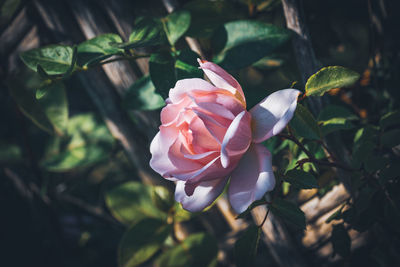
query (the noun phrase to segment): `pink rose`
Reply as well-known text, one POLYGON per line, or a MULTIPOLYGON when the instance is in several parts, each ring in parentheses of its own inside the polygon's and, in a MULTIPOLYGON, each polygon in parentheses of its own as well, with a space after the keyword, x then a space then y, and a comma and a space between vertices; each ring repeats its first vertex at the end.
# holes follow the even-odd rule
POLYGON ((246 102, 241 86, 235 79, 219 66, 210 62, 199 60, 200 66, 212 83, 198 78, 179 80, 169 93, 169 97, 166 101, 167 106, 162 109, 160 130, 154 138, 150 147, 152 158, 149 164, 153 169, 165 178, 176 182, 175 199, 182 204, 185 209, 193 212, 200 211, 211 204, 221 193, 230 178, 228 193, 230 202, 235 211, 239 213, 244 212, 253 201, 261 199, 267 191, 274 189, 275 181, 271 163, 271 154, 261 142, 279 133, 287 124, 292 117, 296 108, 299 91, 294 89, 286 89, 275 92, 263 100, 249 111, 246 110, 246 102))

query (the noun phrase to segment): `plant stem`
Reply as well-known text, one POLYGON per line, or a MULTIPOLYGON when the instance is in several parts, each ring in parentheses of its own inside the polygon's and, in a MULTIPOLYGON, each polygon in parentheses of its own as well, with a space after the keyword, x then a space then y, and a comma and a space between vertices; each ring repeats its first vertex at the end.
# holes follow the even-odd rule
POLYGON ((306 162, 312 162, 317 164, 331 167, 345 169, 343 170, 350 171, 355 171, 357 170, 337 162, 332 161, 332 162, 320 160, 316 159, 312 153, 294 136, 292 135, 283 134, 279 134, 280 137, 290 140, 300 147, 300 149, 306 154, 308 158, 302 160, 302 165, 306 162))

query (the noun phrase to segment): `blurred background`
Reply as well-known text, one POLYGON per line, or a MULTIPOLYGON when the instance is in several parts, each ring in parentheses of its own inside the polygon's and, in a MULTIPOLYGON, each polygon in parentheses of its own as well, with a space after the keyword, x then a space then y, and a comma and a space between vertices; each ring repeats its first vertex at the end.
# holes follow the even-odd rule
MULTIPOLYGON (((52 44, 78 44, 104 33, 118 34, 126 43, 139 18, 165 18, 172 9, 187 10, 191 15, 190 26, 173 47, 176 51, 198 50, 184 57, 192 63, 199 56, 218 61, 226 38, 227 23, 242 20, 250 20, 273 24, 281 29, 287 27, 281 0, 167 1, 155 0, 85 0, 0 0, 0 205, 2 213, 0 223, 0 266, 190 266, 250 266, 250 262, 243 263, 237 255, 235 242, 252 224, 261 222, 265 212, 261 207, 258 211, 237 220, 224 196, 203 214, 188 214, 172 200, 173 184, 165 181, 149 168, 149 144, 158 130, 161 104, 157 97, 151 104, 134 101, 137 81, 149 74, 149 61, 147 57, 110 63, 75 74, 65 80, 63 90, 51 100, 53 105, 32 101, 39 82, 38 75, 24 65, 19 56, 21 52, 52 44), (174 215, 173 234, 137 256, 140 240, 156 239, 146 227, 136 229, 137 223, 150 218, 168 221, 172 209, 174 215), (58 127, 66 119, 69 123, 65 129, 58 127)), ((303 231, 271 215, 262 232, 254 262, 254 266, 399 266, 399 191, 397 166, 390 169, 391 192, 366 189, 355 197, 343 184, 331 168, 318 169, 318 189, 298 190, 285 183, 277 188, 277 193, 299 206, 305 214, 308 229, 303 231), (355 204, 359 210, 347 217, 335 218, 334 214, 355 204), (386 203, 394 203, 394 211, 386 207, 386 203), (338 222, 345 227, 333 229, 338 222)), ((337 0, 333 1, 303 0, 304 15, 319 66, 340 65, 361 73, 361 80, 351 88, 330 91, 331 103, 342 108, 356 119, 342 128, 340 133, 344 146, 352 149, 355 132, 363 125, 379 125, 382 115, 399 108, 400 61, 399 2, 391 0, 337 0)), ((296 88, 301 88, 301 74, 297 67, 292 42, 288 39, 259 60, 242 66, 237 62, 223 59, 221 63, 242 85, 250 108, 271 92, 289 87, 297 80, 296 88)), ((266 144, 274 153, 274 166, 279 170, 291 169, 303 156, 293 144, 275 137, 266 144)), ((398 150, 380 148, 380 153, 393 162, 398 162, 398 150)), ((393 147, 398 146, 398 120, 390 123, 393 147)), ((244 48, 232 56, 240 61, 252 53, 244 48)), ((149 220, 148 224, 164 231, 159 221, 149 220)), ((137 48, 138 53, 151 53, 155 48, 137 48)), ((322 149, 309 147, 318 156, 322 149)), ((146 98, 154 97, 151 88, 146 98)))

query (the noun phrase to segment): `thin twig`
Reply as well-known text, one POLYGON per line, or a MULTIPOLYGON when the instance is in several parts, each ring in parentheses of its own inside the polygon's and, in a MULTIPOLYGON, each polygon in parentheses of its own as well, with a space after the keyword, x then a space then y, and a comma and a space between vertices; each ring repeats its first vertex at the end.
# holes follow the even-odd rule
POLYGON ((257 226, 260 228, 263 226, 267 219, 269 213, 271 209, 269 206, 268 209, 264 218, 260 225, 257 226))

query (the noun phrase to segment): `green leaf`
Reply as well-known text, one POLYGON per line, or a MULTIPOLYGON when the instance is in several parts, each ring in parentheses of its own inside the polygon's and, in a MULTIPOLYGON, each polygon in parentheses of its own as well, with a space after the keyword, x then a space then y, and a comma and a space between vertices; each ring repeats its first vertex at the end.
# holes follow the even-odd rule
MULTIPOLYGON (((67 129, 68 123, 68 101, 64 84, 61 82, 53 82, 41 89, 47 92, 39 98, 38 101, 48 118, 52 124, 56 133, 60 135, 64 135, 67 129)), ((36 97, 38 96, 36 93, 36 97)))
POLYGON ((27 83, 31 83, 35 86, 39 86, 41 81, 38 75, 30 75, 20 74, 19 79, 13 79, 9 82, 10 94, 18 106, 22 113, 30 119, 34 123, 40 128, 51 134, 53 133, 53 126, 51 122, 44 111, 42 107, 39 103, 34 94, 34 90, 27 87, 27 83))
POLYGON ((190 220, 195 214, 196 213, 187 212, 189 211, 184 210, 182 206, 179 202, 175 202, 174 209, 175 207, 174 216, 174 221, 177 222, 181 222, 190 220))
POLYGON ((180 51, 180 52, 176 60, 175 65, 177 80, 179 80, 189 78, 203 78, 203 72, 198 66, 197 58, 199 58, 199 55, 193 51, 188 49, 180 51))
POLYGON ((379 154, 377 155, 371 155, 367 158, 366 158, 364 166, 366 171, 373 173, 377 171, 385 168, 385 166, 387 166, 390 161, 388 158, 382 157, 383 156, 379 154))
POLYGON ((142 47, 159 45, 167 42, 167 39, 163 27, 161 20, 157 18, 147 17, 139 17, 136 21, 132 32, 130 35, 128 44, 127 42, 117 46, 122 48, 127 49, 142 47))
POLYGON ((340 130, 345 130, 352 129, 355 127, 351 121, 359 119, 355 114, 351 112, 346 108, 341 106, 333 105, 329 105, 323 109, 320 113, 318 117, 318 122, 320 125, 322 133, 324 136, 332 132, 340 130))
POLYGON ((126 109, 145 110, 153 110, 161 108, 166 104, 160 94, 155 93, 155 88, 149 76, 144 76, 133 84, 127 91, 127 92, 123 98, 123 105, 126 109))
POLYGON ((305 88, 307 96, 322 96, 328 91, 335 88, 339 88, 353 85, 360 77, 358 73, 346 68, 339 66, 329 66, 324 68, 323 68, 313 75, 307 80, 305 88))
POLYGON ((326 219, 325 223, 329 223, 334 220, 338 220, 342 219, 342 211, 345 205, 345 204, 343 205, 336 211, 326 219))
POLYGON ((116 187, 108 191, 105 196, 106 203, 113 216, 119 221, 128 225, 136 223, 143 218, 148 217, 166 220, 166 214, 158 209, 153 202, 152 193, 153 195, 153 187, 137 182, 127 182, 116 187))
POLYGON ((400 124, 400 111, 394 111, 386 114, 380 119, 380 126, 383 130, 384 129, 388 127, 393 125, 400 124))
POLYGON ((246 230, 237 240, 235 244, 234 249, 235 262, 238 267, 243 266, 252 266, 256 255, 261 232, 261 228, 254 225, 250 225, 246 230))
POLYGON ((334 252, 338 254, 344 258, 348 256, 350 254, 351 244, 351 240, 346 229, 344 228, 343 224, 339 224, 337 225, 333 225, 331 240, 334 252))
POLYGON ((115 44, 123 43, 120 36, 116 34, 109 33, 107 34, 103 34, 79 44, 77 48, 78 54, 77 62, 79 66, 91 65, 99 62, 109 57, 122 53, 123 49, 118 48, 115 44))
POLYGON ((400 165, 396 163, 392 163, 391 165, 386 168, 382 169, 379 174, 379 177, 381 184, 385 184, 390 180, 397 178, 398 178, 398 174, 400 173, 400 165))
POLYGON ((396 146, 400 144, 400 137, 399 139, 400 133, 400 129, 396 129, 385 132, 381 137, 381 144, 386 147, 389 148, 395 147, 396 146))
POLYGON ((50 140, 46 155, 44 157, 41 162, 41 166, 49 171, 60 172, 70 171, 78 168, 82 168, 90 166, 105 159, 109 158, 109 154, 113 148, 114 140, 107 127, 96 117, 90 113, 77 115, 69 119, 68 123, 67 136, 63 138, 59 137, 55 137, 50 140))
POLYGON ((307 189, 318 188, 318 183, 315 177, 311 174, 307 172, 300 170, 294 169, 286 172, 284 176, 284 180, 289 183, 293 186, 300 189, 307 189))
POLYGON ((12 18, 14 14, 18 9, 21 3, 21 0, 5 0, 0 2, 1 7, 0 10, 0 25, 2 26, 6 23, 12 18))
POLYGON ((152 218, 145 218, 134 225, 124 234, 119 245, 118 252, 118 266, 123 267, 132 267, 137 266, 149 259, 159 250, 166 239, 172 231, 172 225, 168 225, 163 221, 152 218))
POLYGON ((374 149, 375 145, 375 139, 376 131, 373 127, 369 126, 364 127, 358 130, 355 136, 354 141, 352 152, 352 166, 355 168, 360 168, 363 162, 367 160, 367 159, 372 153, 374 149))
POLYGON ((243 218, 245 218, 249 213, 250 215, 251 210, 256 207, 258 206, 267 204, 267 202, 265 200, 261 199, 262 200, 257 200, 252 203, 251 204, 246 210, 238 215, 236 219, 243 218))
POLYGON ((212 39, 213 45, 219 53, 215 56, 213 60, 222 67, 228 69, 238 69, 246 67, 256 62, 274 51, 278 47, 285 43, 290 38, 290 32, 285 29, 277 27, 273 25, 258 21, 246 20, 240 20, 242 21, 227 22, 220 30, 216 31, 212 39))
POLYGON ((151 194, 152 202, 156 207, 162 211, 168 212, 175 204, 175 200, 173 195, 166 187, 160 186, 154 186, 153 185, 151 194))
POLYGON ((189 2, 183 6, 184 9, 189 11, 191 15, 191 23, 189 28, 187 32, 187 35, 198 38, 207 38, 211 37, 215 30, 226 22, 247 16, 243 13, 239 13, 243 10, 235 8, 231 2, 218 0, 217 1, 211 0, 195 0, 189 2))
POLYGON ((324 121, 329 120, 333 118, 344 118, 350 120, 357 120, 358 118, 357 116, 346 108, 345 107, 331 104, 327 106, 322 110, 318 116, 318 120, 320 121, 324 121))
POLYGON ((165 17, 162 21, 164 24, 164 28, 165 32, 170 44, 173 45, 177 42, 180 37, 187 31, 190 25, 190 23, 191 17, 189 12, 184 10, 179 10, 181 11, 176 11, 172 13, 165 17))
POLYGON ((206 233, 199 233, 188 236, 183 242, 171 249, 163 253, 155 262, 155 266, 160 267, 184 267, 188 266, 197 267, 216 266, 216 264, 218 249, 216 240, 213 237, 206 233))
POLYGON ((292 225, 301 229, 305 229, 306 227, 306 223, 305 216, 301 209, 299 208, 294 204, 279 198, 274 200, 272 204, 270 206, 271 211, 275 215, 280 217, 292 225))
POLYGON ((16 144, 9 143, 5 141, 1 141, 0 144, 0 164, 4 164, 17 163, 22 161, 23 159, 23 154, 21 148, 21 147, 16 144))
POLYGON ((304 106, 300 104, 297 104, 297 107, 293 118, 290 122, 289 124, 292 129, 297 136, 302 137, 309 139, 316 140, 320 140, 321 138, 321 134, 320 129, 314 117, 308 109, 304 106))
POLYGON ((352 129, 355 127, 348 119, 342 118, 334 118, 324 121, 320 121, 322 134, 325 136, 330 133, 340 130, 347 130, 352 129))
POLYGON ((151 55, 149 63, 149 70, 151 79, 156 89, 156 92, 164 98, 168 97, 169 90, 175 86, 176 81, 175 64, 175 60, 169 52, 163 51, 165 52, 155 53, 151 55))
POLYGON ((71 65, 73 54, 73 50, 70 46, 60 45, 51 45, 45 47, 34 49, 21 53, 20 56, 23 62, 32 70, 37 71, 37 67, 39 64, 48 75, 54 75, 66 73, 69 69, 71 65))

